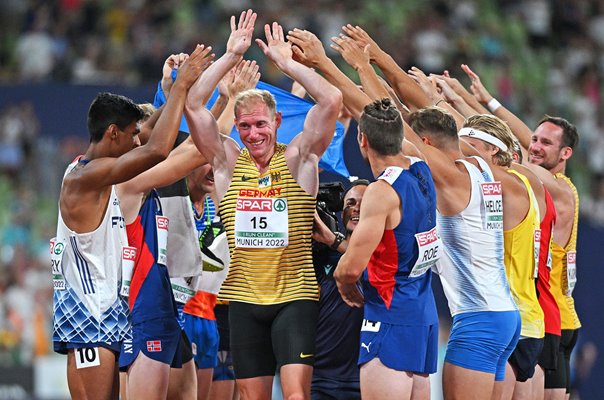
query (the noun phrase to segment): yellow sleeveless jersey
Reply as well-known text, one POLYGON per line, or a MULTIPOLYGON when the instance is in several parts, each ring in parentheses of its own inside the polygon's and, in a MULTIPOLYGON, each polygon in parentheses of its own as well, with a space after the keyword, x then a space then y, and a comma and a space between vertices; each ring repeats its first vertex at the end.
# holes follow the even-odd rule
POLYGON ((521 179, 528 191, 530 200, 529 210, 523 221, 511 230, 504 231, 504 261, 511 292, 520 312, 522 324, 521 335, 525 337, 538 338, 545 337, 544 314, 538 301, 536 290, 534 273, 535 269, 535 248, 534 243, 535 233, 540 227, 540 219, 537 201, 527 178, 516 171, 509 169, 508 172, 517 176, 521 179))
POLYGON ((552 269, 550 275, 550 279, 551 291, 559 307, 561 316, 561 329, 571 330, 580 328, 581 324, 575 309, 572 293, 576 279, 576 264, 575 266, 579 202, 578 194, 576 188, 572 183, 569 178, 559 172, 554 176, 558 179, 563 179, 568 183, 572 190, 575 198, 575 207, 572 231, 567 246, 565 248, 554 242, 552 248, 552 269), (571 265, 569 270, 569 260, 571 265))
POLYGON ((267 172, 260 175, 247 149, 243 149, 236 163, 230 187, 220 204, 220 213, 228 238, 231 258, 229 273, 220 290, 219 299, 256 304, 277 304, 295 300, 318 300, 319 294, 312 261, 311 234, 316 203, 315 198, 304 191, 291 175, 284 156, 286 146, 278 143, 267 172))

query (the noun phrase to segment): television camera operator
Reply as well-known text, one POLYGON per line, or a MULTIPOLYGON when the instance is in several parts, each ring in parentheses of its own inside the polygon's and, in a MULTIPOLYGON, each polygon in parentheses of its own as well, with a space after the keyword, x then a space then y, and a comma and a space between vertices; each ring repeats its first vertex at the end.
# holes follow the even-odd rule
POLYGON ((364 179, 353 181, 350 188, 345 192, 341 183, 326 183, 321 185, 317 199, 317 210, 313 232, 313 261, 318 283, 320 288, 319 315, 316 340, 315 359, 311 389, 311 400, 327 399, 360 399, 359 371, 358 363, 360 329, 363 318, 363 308, 351 308, 342 300, 333 277, 333 273, 341 255, 346 249, 349 238, 357 224, 363 195, 370 182, 364 179), (340 232, 336 213, 342 209, 342 223, 345 229, 345 234, 340 232))

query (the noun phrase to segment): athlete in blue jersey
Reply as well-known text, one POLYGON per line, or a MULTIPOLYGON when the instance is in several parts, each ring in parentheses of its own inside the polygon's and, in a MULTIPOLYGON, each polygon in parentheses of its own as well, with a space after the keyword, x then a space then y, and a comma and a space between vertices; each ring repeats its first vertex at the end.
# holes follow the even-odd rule
POLYGON ((337 266, 335 276, 341 296, 350 305, 360 307, 365 302, 359 358, 362 399, 390 398, 394 392, 398 398, 425 397, 429 397, 429 374, 436 371, 437 354, 438 318, 431 286, 431 267, 443 251, 436 227, 436 195, 431 173, 427 165, 421 160, 404 156, 401 151, 403 140, 403 123, 401 115, 387 98, 366 106, 359 122, 359 143, 363 157, 368 160, 377 181, 369 186, 364 195, 360 218, 347 249, 337 266), (363 272, 363 295, 357 287, 356 282, 363 272))
POLYGON ((342 214, 343 225, 346 229, 346 237, 339 232, 333 233, 319 218, 315 218, 315 226, 313 230, 313 239, 330 247, 313 252, 313 263, 320 288, 319 315, 315 345, 315 360, 311 390, 311 400, 334 399, 351 400, 360 398, 360 390, 358 360, 359 351, 360 329, 363 317, 363 309, 349 306, 342 299, 338 291, 333 275, 336 266, 341 256, 345 251, 351 235, 359 220, 359 213, 363 195, 369 183, 366 179, 355 180, 345 194, 343 200, 344 206, 342 214))

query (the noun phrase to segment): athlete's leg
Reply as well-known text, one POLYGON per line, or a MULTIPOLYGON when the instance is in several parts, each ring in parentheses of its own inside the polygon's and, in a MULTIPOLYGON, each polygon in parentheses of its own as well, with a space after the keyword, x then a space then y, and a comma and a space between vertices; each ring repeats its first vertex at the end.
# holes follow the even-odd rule
POLYGON ((416 400, 430 400, 430 380, 428 374, 413 374, 413 383, 412 390, 411 399, 416 400))
POLYGON ((128 369, 128 380, 127 384, 128 390, 128 395, 129 399, 162 400, 167 398, 168 388, 170 373, 170 366, 162 362, 154 360, 148 357, 141 351, 132 365, 128 369))
POLYGON ((529 378, 524 382, 516 382, 514 388, 512 400, 529 400, 533 399, 533 378, 529 378))
POLYGON ((118 369, 116 355, 113 351, 102 347, 98 347, 98 356, 101 363, 97 366, 82 368, 76 368, 76 352, 81 349, 71 349, 68 352, 67 365, 67 373, 68 385, 71 397, 75 399, 116 399, 119 393, 119 386, 118 369))
POLYGON ((211 384, 209 399, 212 400, 228 400, 233 399, 235 392, 235 380, 221 380, 219 381, 212 381, 212 386, 211 384))
POLYGON ((312 373, 313 369, 312 366, 303 364, 288 364, 282 366, 280 369, 280 379, 284 399, 310 399, 310 389, 312 378, 312 373))
POLYGON ((258 377, 241 379, 236 380, 241 400, 270 400, 272 395, 272 386, 273 376, 262 376, 258 377))
POLYGON ((120 400, 127 400, 127 372, 123 371, 119 371, 119 378, 120 396, 120 400))
POLYGON ((367 363, 362 365, 360 371, 361 396, 363 400, 383 399, 394 398, 393 393, 399 399, 410 399, 413 386, 413 374, 405 371, 399 371, 386 367, 377 357, 367 363))
POLYGON ((170 368, 169 386, 167 400, 195 400, 197 397, 197 388, 196 367, 193 359, 191 359, 182 365, 182 368, 170 368))
POLYGON ((539 400, 544 399, 544 370, 539 364, 535 370, 535 374, 532 380, 533 381, 532 386, 532 399, 537 399, 539 400))
POLYGON ((448 400, 453 399, 488 399, 493 391, 495 374, 473 370, 445 362, 443 370, 443 386, 444 398, 448 400))
POLYGON ((213 368, 201 368, 197 370, 197 400, 207 400, 209 397, 212 384, 213 368))

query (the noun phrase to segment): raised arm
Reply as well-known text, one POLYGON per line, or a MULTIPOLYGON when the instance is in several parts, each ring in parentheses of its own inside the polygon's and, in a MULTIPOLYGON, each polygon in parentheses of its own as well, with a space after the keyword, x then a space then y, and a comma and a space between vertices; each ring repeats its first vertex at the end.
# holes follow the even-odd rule
POLYGON ((210 97, 214 89, 222 78, 242 59, 243 55, 250 46, 255 22, 257 15, 251 9, 241 13, 238 23, 236 24, 235 15, 230 18, 231 33, 228 40, 225 54, 218 59, 204 74, 202 78, 192 87, 187 100, 187 108, 195 109, 203 106, 210 97))
POLYGON ((256 15, 251 9, 246 12, 242 12, 237 25, 234 15, 230 19, 231 33, 227 44, 226 53, 209 68, 196 83, 189 94, 185 108, 185 116, 190 129, 192 138, 199 150, 213 167, 215 178, 217 195, 220 199, 230 184, 232 172, 238 151, 237 147, 232 145, 232 141, 224 141, 217 130, 204 130, 204 123, 199 119, 203 117, 203 106, 220 80, 241 60, 243 55, 250 45, 253 32, 256 15))
POLYGON ((523 121, 493 98, 482 83, 479 76, 471 70, 469 66, 465 64, 462 64, 462 68, 470 79, 472 83, 470 87, 477 101, 490 108, 492 113, 507 123, 525 151, 528 150, 529 145, 530 145, 533 132, 523 121))
POLYGON ((451 113, 455 120, 458 128, 463 126, 464 118, 452 105, 448 103, 446 98, 442 92, 440 92, 436 80, 428 78, 423 71, 416 67, 412 67, 409 71, 409 76, 416 82, 419 87, 430 100, 430 103, 445 109, 451 113))
POLYGON ((310 110, 307 115, 302 133, 297 136, 289 145, 298 149, 302 162, 310 157, 320 157, 332 140, 336 121, 342 102, 342 95, 339 90, 310 68, 294 60, 291 43, 286 43, 282 27, 274 21, 272 27, 267 24, 265 28, 266 43, 260 39, 255 39, 266 56, 284 73, 302 85, 310 96, 317 102, 310 110))
POLYGON ((356 84, 352 81, 341 71, 338 68, 332 60, 326 56, 322 43, 313 33, 305 30, 295 29, 289 32, 287 37, 290 42, 294 44, 292 48, 295 58, 306 66, 321 71, 327 80, 342 92, 344 104, 354 118, 358 120, 365 106, 371 102, 370 98, 358 88, 356 84))
MULTIPOLYGON (((204 69, 211 58, 208 54, 208 50, 199 45, 196 49, 180 68, 180 73, 171 90, 171 95, 163 108, 154 114, 145 125, 145 129, 152 129, 152 132, 146 144, 135 148, 116 158, 107 157, 95 159, 82 171, 80 184, 84 190, 107 186, 127 181, 158 163, 167 157, 175 142, 186 97, 189 89, 204 69)), ((120 133, 116 131, 111 133, 118 141, 120 133)))
POLYGON ((417 90, 417 86, 414 80, 402 69, 398 65, 391 56, 381 49, 377 43, 360 27, 349 24, 343 27, 343 32, 348 36, 355 40, 363 48, 368 44, 370 45, 369 50, 371 59, 381 70, 391 85, 397 95, 412 111, 421 108, 431 105, 430 101, 427 97, 421 90, 417 90))
POLYGON ((462 97, 467 104, 471 107, 479 114, 488 114, 488 110, 484 108, 468 90, 460 83, 458 79, 451 77, 448 70, 445 70, 442 75, 435 75, 439 78, 445 80, 448 85, 460 96, 462 97))
POLYGON ((227 74, 226 78, 231 78, 226 81, 229 101, 222 115, 217 119, 219 132, 226 135, 229 135, 234 125, 234 105, 236 96, 241 92, 250 89, 255 88, 259 80, 261 75, 259 71, 259 67, 255 61, 243 60, 227 74))
POLYGON ((369 47, 372 45, 368 44, 363 48, 351 38, 341 34, 341 37, 333 37, 331 48, 337 51, 350 66, 356 70, 359 76, 364 93, 372 100, 378 100, 384 98, 390 97, 389 93, 383 85, 370 62, 369 47))

